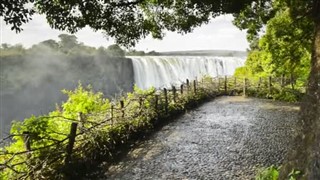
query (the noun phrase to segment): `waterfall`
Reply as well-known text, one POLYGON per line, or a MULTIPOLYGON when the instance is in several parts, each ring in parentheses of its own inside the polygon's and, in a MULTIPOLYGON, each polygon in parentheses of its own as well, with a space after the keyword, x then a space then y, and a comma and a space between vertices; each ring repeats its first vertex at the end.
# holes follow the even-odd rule
POLYGON ((194 79, 199 78, 205 75, 208 75, 212 77, 223 76, 232 76, 236 68, 244 65, 245 57, 225 57, 203 56, 142 56, 140 57, 129 57, 132 59, 134 71, 134 79, 135 83, 139 88, 146 89, 152 87, 158 88, 169 87, 172 85, 177 85, 182 83, 187 79, 193 80, 194 79))

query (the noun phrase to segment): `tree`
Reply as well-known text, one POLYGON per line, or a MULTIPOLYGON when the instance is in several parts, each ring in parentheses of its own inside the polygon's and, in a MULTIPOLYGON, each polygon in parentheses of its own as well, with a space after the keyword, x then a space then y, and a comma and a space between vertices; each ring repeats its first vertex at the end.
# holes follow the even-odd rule
POLYGON ((273 71, 269 69, 268 65, 266 65, 264 61, 269 61, 267 60, 268 58, 266 52, 265 52, 262 50, 252 50, 254 51, 250 51, 247 58, 245 63, 245 67, 248 67, 252 73, 257 75, 260 76, 261 76, 261 73, 263 73, 269 74, 273 71))
POLYGON ((147 54, 143 51, 139 51, 132 49, 134 50, 130 50, 127 52, 126 53, 127 56, 144 56, 147 54))
POLYGON ((27 22, 34 12, 25 8, 29 2, 33 2, 34 7, 37 12, 46 16, 48 22, 53 29, 66 30, 73 33, 86 26, 88 26, 95 30, 101 30, 108 36, 114 37, 117 44, 128 45, 133 45, 140 39, 145 37, 150 34, 155 38, 162 38, 166 30, 184 33, 190 32, 195 27, 207 22, 213 17, 226 13, 232 13, 237 17, 244 20, 238 23, 239 27, 244 29, 248 29, 249 39, 252 39, 257 36, 260 28, 272 18, 274 17, 277 11, 283 7, 287 7, 295 25, 307 19, 313 23, 312 30, 313 28, 311 55, 311 68, 306 99, 309 99, 309 106, 303 109, 304 114, 303 123, 303 133, 300 137, 303 146, 299 146, 296 154, 302 154, 294 156, 297 160, 293 164, 305 171, 305 177, 311 179, 318 179, 320 176, 320 153, 316 153, 320 148, 320 121, 319 117, 320 111, 320 12, 320 0, 214 0, 177 0, 173 1, 163 0, 127 0, 119 1, 115 0, 105 1, 96 0, 83 2, 62 0, 58 1, 25 0, 19 1, 13 1, 5 0, 0 2, 0 15, 5 17, 5 22, 13 26, 11 27, 17 31, 21 30, 21 24, 27 22), (311 154, 304 158, 308 153, 311 154))
POLYGON ((160 53, 153 50, 154 51, 151 51, 147 53, 146 54, 150 56, 159 56, 160 54, 160 53))
POLYGON ((115 38, 117 44, 127 45, 134 45, 140 39, 145 37, 150 34, 155 38, 163 38, 165 30, 176 31, 182 33, 190 32, 193 28, 209 21, 211 17, 214 17, 223 13, 228 13, 239 12, 245 5, 250 4, 252 0, 231 0, 227 1, 223 0, 216 1, 208 0, 199 1, 191 0, 178 0, 174 1, 152 0, 126 0, 120 1, 116 0, 104 1, 97 0, 80 2, 78 1, 68 1, 64 0, 60 1, 26 0, 16 2, 6 0, 1 2, 1 7, 5 7, 0 13, 1 16, 5 16, 5 21, 18 31, 21 30, 22 23, 26 23, 32 16, 34 12, 25 8, 27 4, 33 2, 34 9, 40 14, 44 14, 51 27, 56 29, 69 31, 70 33, 74 33, 86 26, 88 26, 95 30, 102 30, 108 36, 115 38), (20 6, 21 10, 15 9, 20 6), (14 22, 9 20, 14 18, 14 22))
POLYGON ((60 39, 60 43, 59 41, 60 48, 62 51, 67 53, 68 52, 73 48, 77 46, 78 44, 77 37, 75 35, 61 34, 58 36, 60 39))
POLYGON ((1 53, 0 55, 3 56, 20 55, 21 55, 25 54, 26 50, 23 46, 22 44, 18 44, 12 45, 6 43, 2 43, 4 44, 1 44, 1 53))
POLYGON ((107 55, 113 57, 124 57, 125 55, 125 51, 122 49, 121 48, 119 45, 115 44, 108 46, 108 48, 106 50, 107 55))
POLYGON ((282 168, 280 179, 285 179, 288 172, 295 168, 302 170, 305 179, 320 179, 320 166, 318 166, 320 157, 319 153, 320 145, 320 56, 320 0, 309 1, 295 0, 276 0, 271 3, 272 10, 263 15, 259 14, 262 10, 255 10, 263 7, 258 5, 258 8, 246 8, 241 16, 237 16, 236 23, 241 29, 251 29, 248 32, 249 36, 254 37, 259 33, 261 21, 246 21, 246 16, 258 19, 262 17, 268 17, 266 22, 271 28, 270 30, 262 40, 261 47, 269 51, 269 54, 274 57, 269 59, 282 67, 282 71, 286 70, 295 71, 295 66, 300 63, 304 63, 307 54, 304 48, 311 52, 311 57, 307 58, 312 60, 310 64, 311 68, 309 75, 308 82, 307 94, 301 109, 302 114, 301 131, 297 137, 295 147, 290 154, 288 161, 282 168), (280 17, 278 13, 287 9, 289 18, 280 17))
POLYGON ((288 8, 283 8, 282 10, 278 10, 275 16, 266 23, 266 32, 257 42, 253 41, 253 43, 258 45, 252 46, 252 50, 249 54, 245 65, 255 74, 259 74, 260 73, 269 75, 273 74, 279 77, 282 75, 292 76, 300 78, 305 75, 307 76, 310 62, 311 45, 312 23, 306 19, 298 24, 294 24, 292 19, 289 14, 288 8))
POLYGON ((21 27, 23 23, 27 23, 30 19, 31 20, 32 15, 35 13, 34 9, 30 8, 31 7, 26 5, 29 3, 31 3, 31 0, 21 0, 17 1, 7 0, 2 0, 0 3, 0 16, 3 17, 4 17, 4 21, 12 26, 11 29, 12 30, 16 30, 14 31, 19 32, 24 29, 21 28, 21 27))
POLYGON ((6 43, 2 43, 1 45, 1 49, 8 49, 12 46, 10 44, 6 43))
POLYGON ((285 74, 294 76, 298 76, 300 72, 301 68, 308 67, 309 69, 308 65, 303 64, 306 62, 310 63, 312 25, 312 23, 306 19, 304 21, 300 21, 298 25, 293 23, 293 19, 289 15, 289 9, 285 9, 282 11, 278 11, 275 17, 268 21, 267 26, 266 34, 261 38, 260 43, 260 48, 270 54, 272 58, 271 63, 275 65, 273 72, 277 75, 285 74))
POLYGON ((59 46, 59 42, 58 44, 55 40, 51 39, 48 39, 50 40, 46 40, 39 43, 39 45, 42 45, 50 48, 56 50, 58 50, 59 46))

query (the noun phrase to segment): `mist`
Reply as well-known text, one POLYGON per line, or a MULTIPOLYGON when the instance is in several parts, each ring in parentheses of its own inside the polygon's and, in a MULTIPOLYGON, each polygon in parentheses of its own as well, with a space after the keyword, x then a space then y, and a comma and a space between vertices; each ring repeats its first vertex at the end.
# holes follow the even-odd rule
POLYGON ((66 100, 67 97, 60 91, 63 89, 75 89, 80 81, 85 86, 91 84, 94 91, 98 91, 103 92, 105 96, 109 98, 113 97, 117 94, 125 92, 132 91, 134 80, 132 63, 130 59, 119 57, 110 57, 104 50, 96 50, 88 52, 82 50, 65 53, 58 51, 46 46, 39 45, 32 48, 24 53, 6 56, 2 56, 0 60, 1 68, 0 105, 0 121, 2 122, 1 133, 7 135, 9 132, 12 120, 20 121, 32 115, 38 115, 45 114, 55 109, 55 104, 66 100))

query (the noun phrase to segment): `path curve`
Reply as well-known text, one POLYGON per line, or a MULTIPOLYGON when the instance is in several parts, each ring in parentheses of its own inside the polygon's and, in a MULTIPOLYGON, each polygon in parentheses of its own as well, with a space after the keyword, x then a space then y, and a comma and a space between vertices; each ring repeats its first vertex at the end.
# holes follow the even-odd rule
POLYGON ((128 179, 132 180, 139 179, 213 179, 217 180, 238 179, 252 179, 258 167, 268 166, 272 164, 279 164, 283 161, 285 154, 290 147, 291 143, 296 131, 299 107, 291 104, 251 98, 235 97, 220 97, 198 108, 187 113, 171 123, 165 126, 158 132, 131 151, 127 155, 121 162, 108 168, 108 170, 103 179, 128 179))

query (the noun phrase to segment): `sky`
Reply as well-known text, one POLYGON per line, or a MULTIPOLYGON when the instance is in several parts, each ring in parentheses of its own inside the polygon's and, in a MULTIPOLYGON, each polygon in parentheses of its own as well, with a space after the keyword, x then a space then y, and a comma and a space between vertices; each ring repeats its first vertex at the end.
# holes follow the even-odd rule
MULTIPOLYGON (((170 51, 197 50, 236 50, 245 51, 248 47, 248 43, 246 39, 246 32, 240 30, 231 23, 233 19, 232 15, 223 15, 211 20, 212 21, 197 28, 191 33, 183 35, 173 32, 167 32, 165 37, 161 40, 156 40, 149 37, 140 41, 134 48, 137 50, 150 51, 154 50, 159 52, 170 51)), ((53 29, 48 25, 44 16, 40 15, 35 15, 31 21, 23 26, 23 31, 18 34, 10 30, 10 26, 6 25, 1 16, 0 25, 1 23, 0 32, 0 43, 18 44, 21 44, 25 47, 29 48, 33 45, 45 40, 52 39, 59 41, 58 35, 66 32, 53 29)), ((74 34, 78 37, 78 41, 90 46, 98 47, 102 46, 106 47, 114 43, 112 39, 108 39, 100 32, 94 32, 89 28, 85 28, 74 34)))

